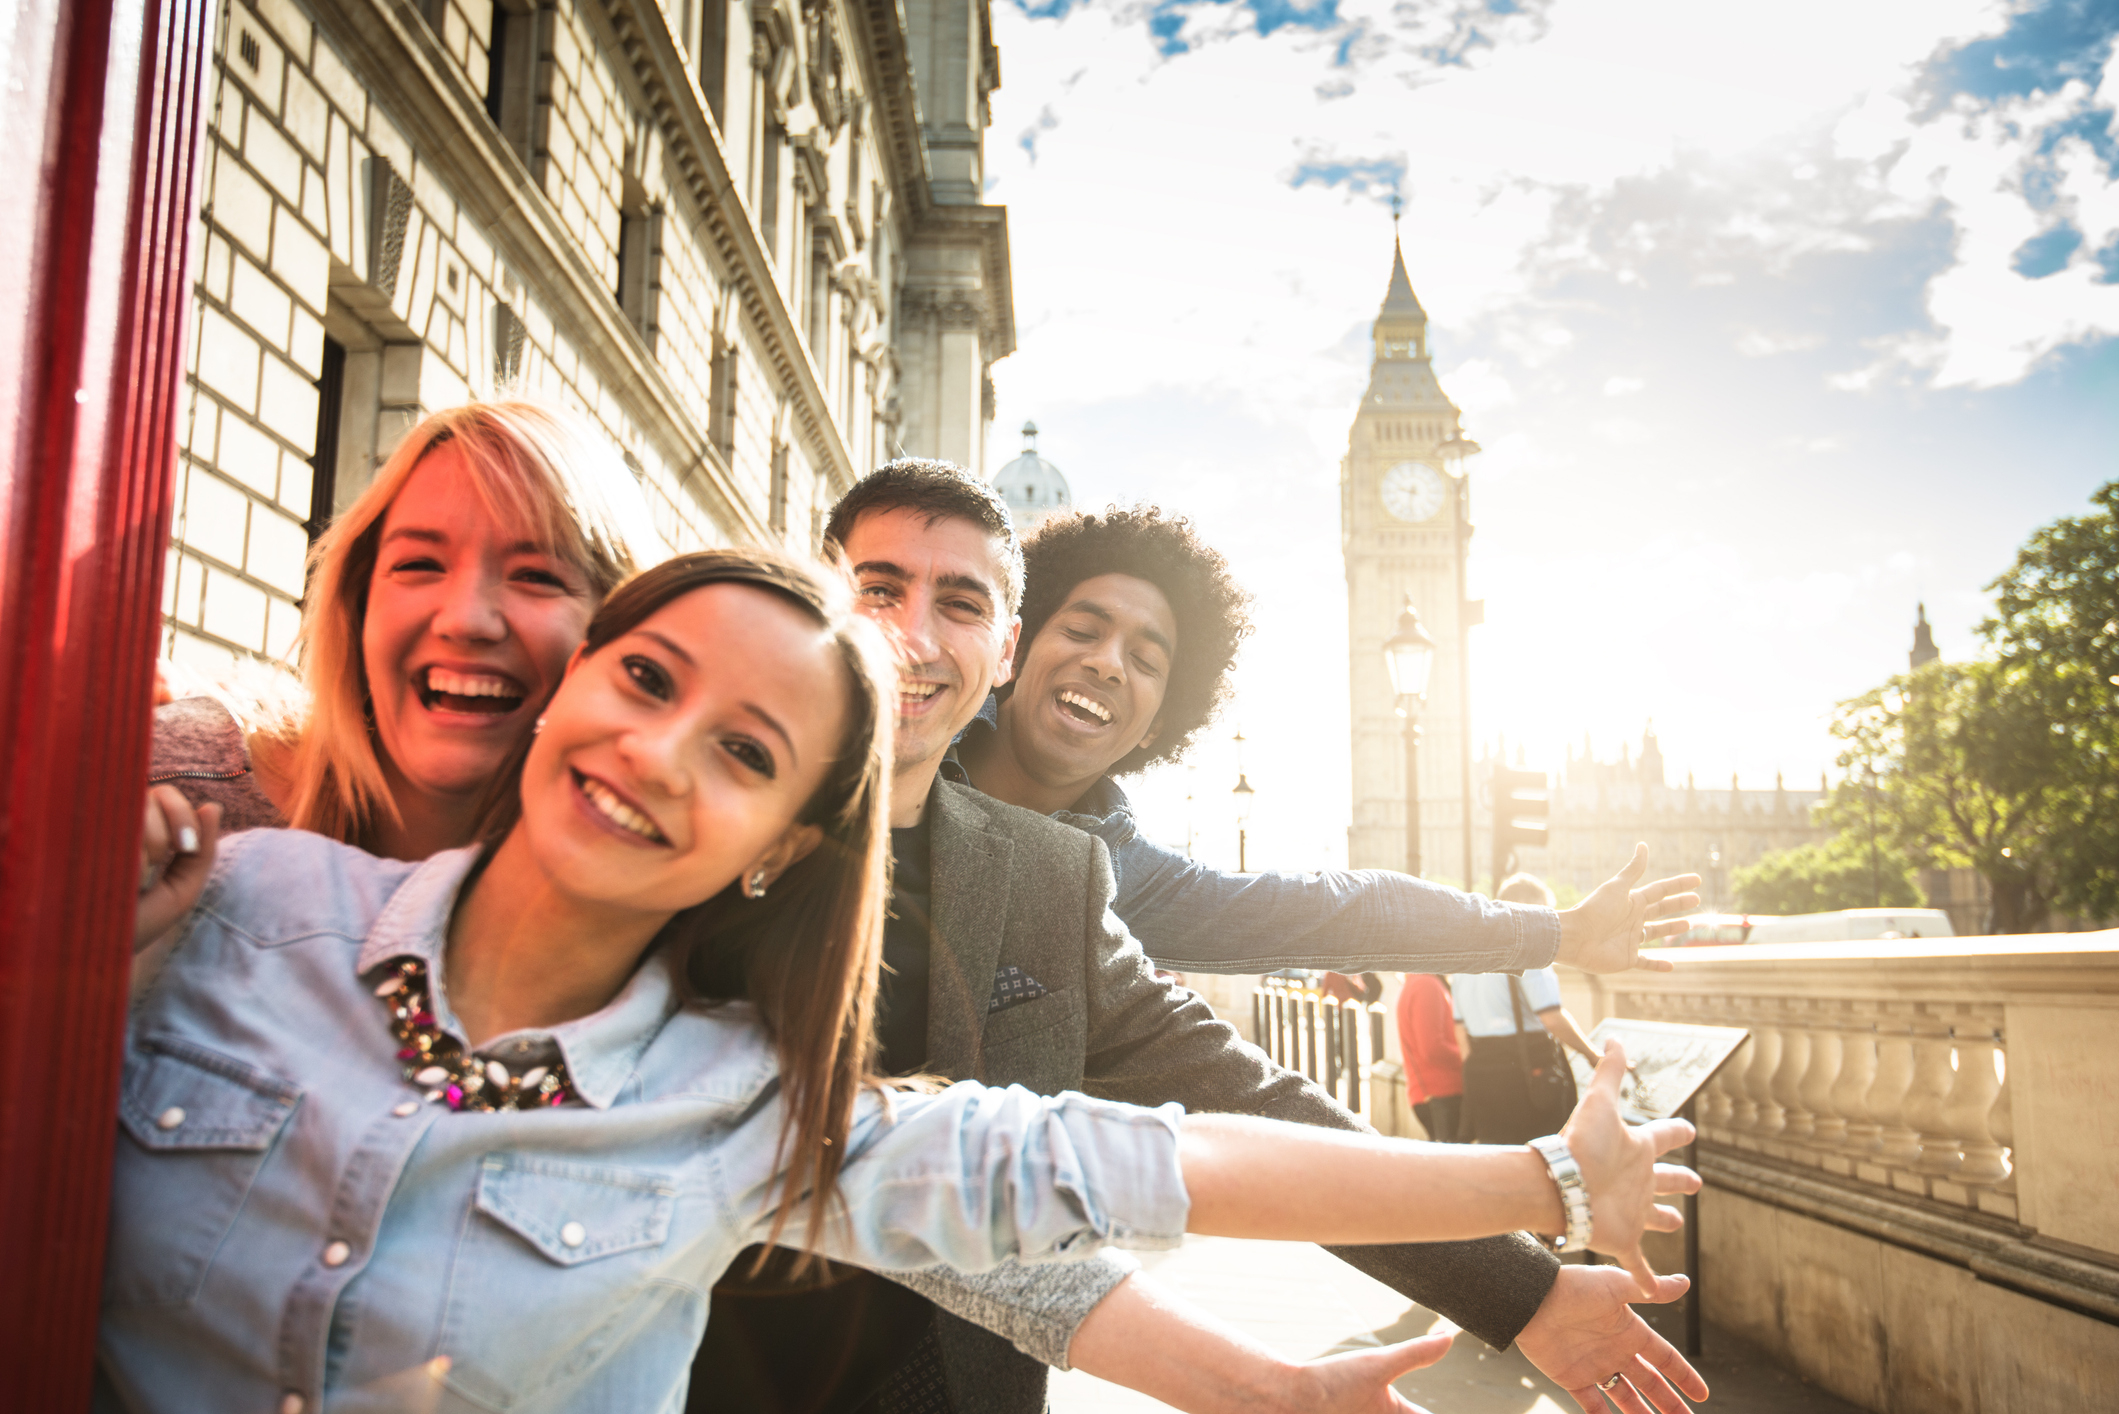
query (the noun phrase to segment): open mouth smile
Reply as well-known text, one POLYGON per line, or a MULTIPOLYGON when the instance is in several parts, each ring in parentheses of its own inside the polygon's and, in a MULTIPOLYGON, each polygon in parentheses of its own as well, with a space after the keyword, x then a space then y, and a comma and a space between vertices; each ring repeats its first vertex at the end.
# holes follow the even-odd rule
POLYGON ((413 686, 423 706, 429 709, 492 716, 506 715, 524 703, 528 691, 516 680, 504 674, 481 672, 460 672, 430 665, 413 673, 413 686))
POLYGON ((1114 715, 1107 707, 1080 693, 1070 690, 1063 690, 1056 694, 1056 699, 1063 714, 1085 725, 1101 727, 1110 725, 1114 715))
POLYGON ((945 684, 935 682, 901 680, 898 687, 901 710, 917 709, 932 700, 945 684))
POLYGON ((668 846, 669 840, 649 818, 626 801, 612 788, 576 769, 570 768, 570 774, 580 796, 595 813, 619 830, 653 844, 668 846))

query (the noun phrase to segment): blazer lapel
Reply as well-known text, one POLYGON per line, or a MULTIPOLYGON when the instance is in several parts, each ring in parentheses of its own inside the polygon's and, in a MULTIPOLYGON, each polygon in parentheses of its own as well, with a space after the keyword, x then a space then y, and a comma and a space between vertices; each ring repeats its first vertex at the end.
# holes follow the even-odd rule
POLYGON ((1013 842, 990 828, 976 791, 943 781, 931 796, 931 852, 934 947, 931 954, 928 1029, 928 1068, 954 1080, 974 1077, 1008 918, 1013 842))

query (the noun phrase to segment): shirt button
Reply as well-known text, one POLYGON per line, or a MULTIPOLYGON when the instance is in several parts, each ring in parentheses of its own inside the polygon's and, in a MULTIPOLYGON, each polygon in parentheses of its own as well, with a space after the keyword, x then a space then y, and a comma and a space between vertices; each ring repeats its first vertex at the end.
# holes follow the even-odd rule
POLYGON ((576 1221, 570 1221, 562 1226, 559 1231, 559 1237, 562 1244, 570 1248, 578 1248, 586 1241, 586 1232, 584 1226, 576 1221))
POLYGON ((172 1130, 180 1126, 186 1118, 186 1111, 178 1106, 170 1106, 156 1117, 155 1123, 162 1130, 172 1130))
POLYGON ((305 1402, 302 1396, 297 1393, 290 1392, 285 1394, 279 1405, 279 1414, 301 1414, 305 1407, 305 1402))
POLYGON ((414 1101, 405 1101, 393 1107, 392 1114, 398 1117, 408 1117, 416 1113, 419 1107, 418 1103, 414 1101))
POLYGON ((334 1241, 326 1247, 321 1255, 322 1262, 328 1267, 335 1268, 344 1264, 351 1257, 351 1249, 349 1244, 343 1241, 334 1241))

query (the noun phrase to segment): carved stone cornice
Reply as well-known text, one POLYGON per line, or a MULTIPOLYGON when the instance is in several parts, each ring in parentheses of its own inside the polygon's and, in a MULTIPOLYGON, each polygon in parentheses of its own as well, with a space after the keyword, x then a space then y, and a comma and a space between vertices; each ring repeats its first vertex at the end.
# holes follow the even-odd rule
POLYGON ((889 169, 889 184, 907 195, 907 214, 915 224, 932 203, 929 172, 905 27, 898 0, 847 0, 846 8, 857 60, 866 72, 868 95, 875 113, 877 144, 889 169))
POLYGON ((722 137, 709 112, 690 67, 680 55, 663 10, 651 0, 604 0, 604 9, 616 40, 630 59, 650 109, 662 129, 666 153, 686 181, 700 216, 699 228, 722 257, 732 291, 741 300, 791 400, 790 414, 802 433, 815 464, 835 493, 852 486, 853 466, 806 345, 780 296, 755 218, 740 199, 722 137))

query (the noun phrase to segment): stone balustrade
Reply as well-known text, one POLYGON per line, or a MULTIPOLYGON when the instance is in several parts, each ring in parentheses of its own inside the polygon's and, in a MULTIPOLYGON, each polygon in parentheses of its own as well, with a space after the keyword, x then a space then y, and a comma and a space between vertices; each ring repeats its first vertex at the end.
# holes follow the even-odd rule
POLYGON ((1750 1036, 1693 1102, 1700 1134, 1702 1287, 1710 1319, 1744 1331, 1838 1393, 1870 1408, 1897 1408, 1904 1378, 1954 1393, 1932 1408, 2083 1408, 2119 1361, 2119 931, 2083 934, 1688 949, 1669 953, 1677 971, 1596 977, 1561 969, 1565 1000, 1586 1027, 1608 1016, 1744 1027, 1750 1036), (2045 1352, 2027 1361, 2012 1340, 2045 1352))

